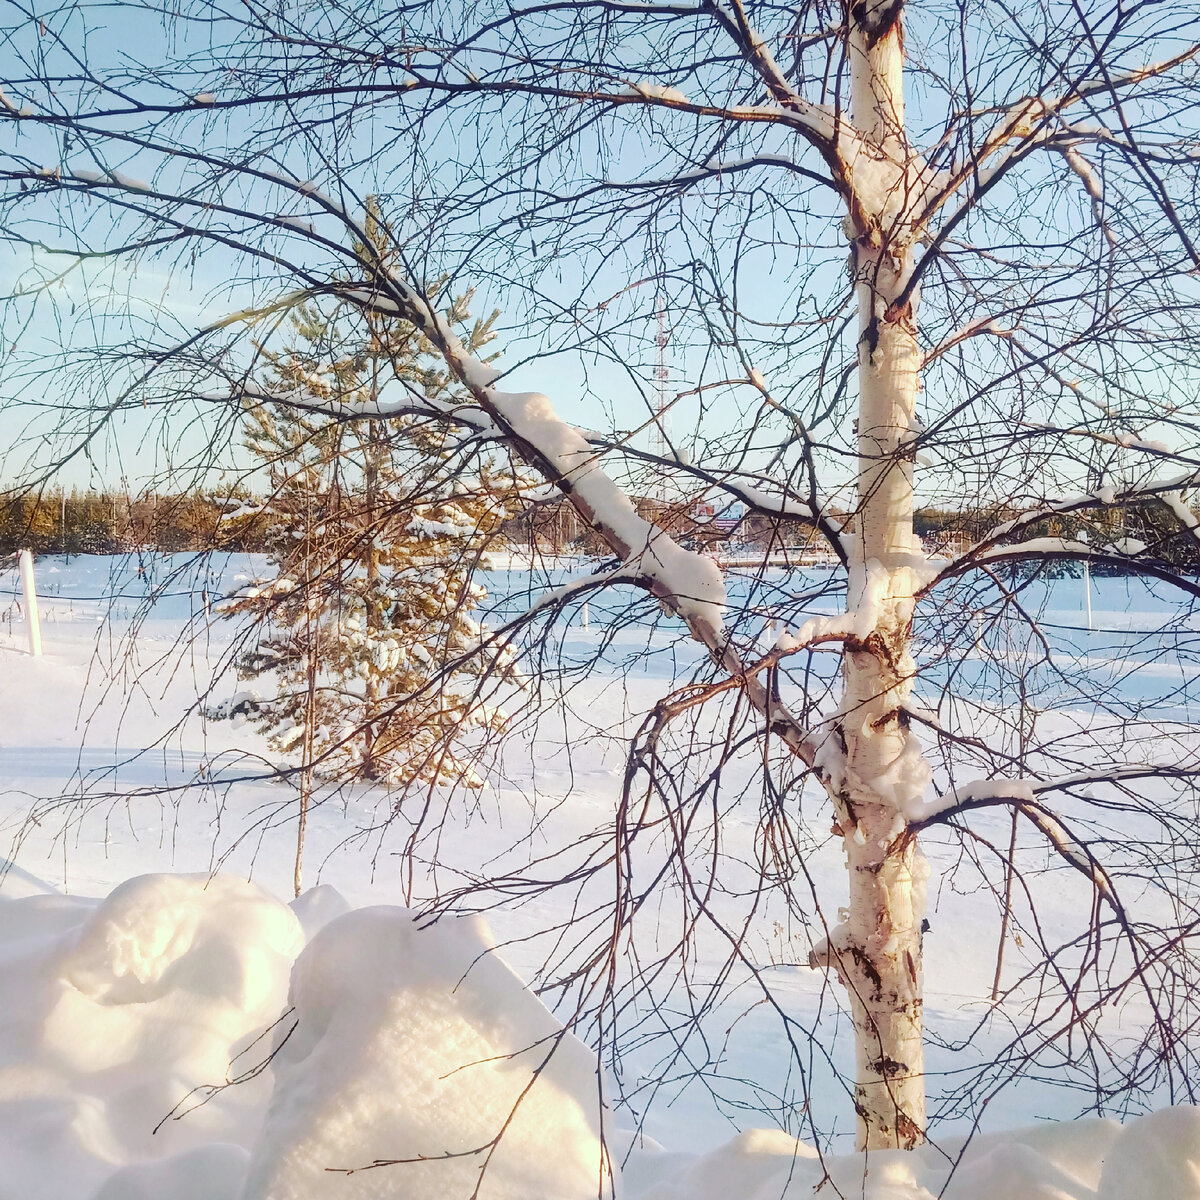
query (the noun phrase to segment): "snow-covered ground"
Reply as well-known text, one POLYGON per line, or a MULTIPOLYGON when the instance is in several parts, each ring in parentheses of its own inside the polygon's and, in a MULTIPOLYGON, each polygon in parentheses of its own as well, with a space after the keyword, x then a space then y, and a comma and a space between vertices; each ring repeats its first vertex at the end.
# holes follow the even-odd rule
MULTIPOLYGON (((694 995, 721 981, 721 996, 675 1056, 644 1034, 683 1029, 684 992, 666 986, 661 1010, 625 1008, 605 1026, 621 1036, 621 1055, 602 1062, 561 1025, 581 1002, 571 989, 544 990, 592 919, 589 906, 612 892, 608 873, 545 895, 491 891, 486 914, 426 922, 412 911, 486 873, 516 882, 553 847, 571 847, 611 820, 621 792, 626 734, 700 657, 672 631, 629 616, 612 634, 599 608, 575 614, 554 653, 592 669, 567 677, 568 699, 506 740, 487 792, 459 799, 414 842, 412 821, 369 788, 329 795, 309 816, 302 896, 291 904, 296 793, 260 776, 270 755, 253 730, 187 716, 229 650, 233 629, 210 612, 217 597, 261 566, 237 557, 183 568, 184 560, 46 559, 38 563, 46 656, 28 657, 20 617, 0 604, 0 820, 10 862, 0 887, 0 1200, 251 1200, 432 1197, 591 1197, 615 1175, 617 1195, 694 1200, 807 1196, 825 1178, 825 1194, 909 1200, 935 1195, 1001 1200, 1023 1197, 1200 1199, 1200 1112, 1183 1106, 1138 1119, 1067 1121, 1088 1105, 1068 1062, 999 1091, 981 1113, 941 1112, 931 1146, 914 1156, 848 1154, 850 1048, 835 989, 804 965, 814 932, 756 886, 761 806, 754 763, 734 759, 721 780, 722 893, 713 912, 744 930, 736 962, 715 921, 699 923, 686 973, 694 995), (615 1104, 618 1080, 631 1104, 615 1104), (520 980, 543 984, 540 1000, 520 980)), ((926 979, 931 1094, 1004 1042, 1014 1015, 989 1002, 997 941, 993 898, 950 886, 932 893, 926 979)), ((1093 581, 1094 634, 1065 636, 1057 652, 1171 705, 1189 664, 1155 654, 1149 636, 1164 620, 1157 600, 1123 580, 1093 581), (1120 664, 1131 646, 1145 661, 1135 678, 1120 664)), ((514 559, 492 577, 497 619, 571 566, 557 563, 546 580, 514 559)), ((845 889, 840 851, 816 835, 807 863, 815 891, 835 905, 845 889)), ((1067 922, 1085 897, 1071 880, 1047 890, 1045 920, 1067 922)), ((1112 1017, 1114 1037, 1138 1038, 1150 1016, 1130 1004, 1112 1017)), ((1081 581, 1063 580, 1049 600, 1078 625, 1081 581)), ((928 850, 938 877, 956 851, 931 835, 928 850)), ((650 942, 681 913, 661 902, 650 942)), ((836 611, 836 596, 806 600, 811 613, 836 611)))

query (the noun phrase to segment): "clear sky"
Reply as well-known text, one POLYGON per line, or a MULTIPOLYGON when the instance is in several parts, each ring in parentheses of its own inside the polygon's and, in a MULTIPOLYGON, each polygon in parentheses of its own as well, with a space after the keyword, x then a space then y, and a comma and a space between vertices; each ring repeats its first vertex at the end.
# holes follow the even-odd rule
MULTIPOLYGON (((453 290, 476 286, 476 310, 502 309, 498 340, 508 388, 544 391, 578 425, 605 430, 637 427, 654 401, 655 318, 660 285, 668 327, 668 395, 703 381, 707 388, 699 438, 721 446, 759 401, 748 375, 760 371, 772 393, 811 411, 833 394, 857 330, 834 323, 846 291, 846 248, 833 199, 781 170, 756 169, 736 194, 719 184, 681 191, 678 203, 651 213, 636 191, 605 197, 605 219, 573 228, 564 253, 557 254, 553 225, 587 181, 631 183, 680 167, 675 149, 693 139, 697 156, 709 150, 699 122, 657 115, 673 132, 623 116, 576 132, 573 153, 546 157, 543 176, 509 166, 544 131, 505 122, 509 109, 495 108, 488 123, 456 123, 450 108, 431 110, 418 151, 405 142, 403 125, 415 107, 364 107, 355 121, 307 139, 290 127, 255 143, 250 167, 289 170, 358 207, 369 190, 385 196, 407 250, 428 279, 451 270, 453 290), (535 202, 552 215, 515 221, 516 211, 535 202)), ((76 434, 129 387, 131 353, 180 340, 230 312, 277 297, 295 286, 296 271, 335 272, 346 260, 286 227, 238 228, 235 236, 286 260, 278 270, 215 245, 193 260, 192 241, 148 250, 110 267, 99 262, 67 274, 34 302, 22 296, 8 305, 0 435, 9 447, 2 469, 11 480, 32 456, 54 457, 45 435, 64 414, 76 434)), ((920 320, 931 340, 1005 305, 1023 281, 999 241, 1033 235, 1036 279, 1046 290, 1032 313, 1053 312, 1045 298, 1073 289, 1072 242, 1089 228, 1089 198, 1058 160, 1045 156, 1010 186, 991 193, 1000 220, 978 232, 985 255, 940 300, 931 275, 920 320)), ((223 95, 215 64, 223 34, 220 22, 164 18, 153 10, 101 4, 71 7, 47 16, 69 50, 85 46, 93 69, 131 94, 175 100, 211 86, 223 95)), ((238 439, 227 410, 186 402, 165 410, 151 394, 144 409, 137 398, 61 471, 65 483, 112 485, 202 460, 213 438, 232 465, 238 439)), ((68 170, 113 170, 177 190, 236 196, 267 218, 303 213, 302 198, 260 180, 209 178, 204 163, 134 151, 109 140, 101 151, 8 121, 9 152, 68 170)), ((910 113, 917 129, 935 128, 949 102, 921 60, 937 62, 944 51, 918 22, 943 19, 935 5, 913 5, 910 113)), ((922 413, 951 410, 962 394, 1005 366, 1005 353, 979 338, 954 375, 929 376, 922 413)), ((182 147, 214 147, 233 159, 251 139, 250 121, 237 110, 190 117, 171 132, 182 147)), ((69 233, 95 248, 109 246, 132 222, 109 223, 115 209, 78 195, 68 205, 69 233)), ((840 410, 821 427, 830 490, 843 487, 851 472, 849 417, 843 388, 840 410)), ((1164 365, 1161 389, 1145 359, 1127 366, 1147 394, 1185 392, 1187 364, 1164 365)), ((50 256, 21 249, 0 260, 0 280, 56 272, 50 256)), ((54 55, 28 21, 2 52, 12 61, 54 55)), ((672 410, 671 432, 685 451, 697 425, 698 401, 689 397, 672 410)), ((1004 65, 979 85, 997 92, 1029 68, 1010 47, 994 60, 1004 65)), ((761 147, 799 160, 802 146, 783 130, 761 147)), ((50 199, 34 196, 20 211, 46 210, 46 240, 65 240, 50 216, 50 199)), ((981 57, 1000 32, 980 27, 971 36, 981 57)), ((702 71, 661 81, 696 90, 706 83, 702 71)), ((331 7, 308 14, 318 24, 347 16, 331 7)), ((1024 412, 1041 411, 1036 378, 1024 412)), ((389 20, 382 7, 366 6, 364 18, 389 20)), ((971 430, 965 417, 949 432, 955 439, 971 430)), ((994 404, 1002 418, 1009 393, 999 390, 994 404)), ((982 456, 972 469, 984 480, 989 460, 982 456)), ((955 464, 943 462, 943 479, 956 480, 955 464)), ((158 131, 140 117, 125 126, 158 131)), ((20 64, 1 74, 19 80, 20 64)))

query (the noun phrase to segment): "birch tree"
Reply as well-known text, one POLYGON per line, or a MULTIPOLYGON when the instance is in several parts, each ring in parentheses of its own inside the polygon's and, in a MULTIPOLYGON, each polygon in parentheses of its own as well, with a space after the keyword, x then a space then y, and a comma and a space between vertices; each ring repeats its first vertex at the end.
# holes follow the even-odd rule
MULTIPOLYGON (((1043 932, 1042 976, 1070 998, 1013 1039, 1014 1054, 1089 1025, 1106 1002, 1171 986, 1182 1020, 1197 992, 1186 949, 1198 925, 1186 854, 1173 867, 1174 918, 1165 925, 1131 916, 1117 879, 1160 869, 1098 820, 1129 805, 1172 846, 1194 833, 1195 732, 1187 720, 1134 721, 1109 692, 1088 699, 1119 735, 1039 742, 1022 719, 954 726, 969 704, 955 686, 1001 619, 1040 633, 1021 600, 1039 570, 1062 561, 1130 571, 1178 596, 1180 629, 1200 584, 1141 541, 1084 542, 1047 528, 1149 504, 1194 543, 1196 331, 1200 166, 1197 17, 1184 6, 801 4, 719 0, 490 5, 434 0, 379 8, 120 9, 149 32, 153 68, 88 35, 86 9, 13 11, 6 49, 4 227, 22 273, 16 308, 48 304, 59 281, 127 260, 188 270, 201 249, 221 264, 225 313, 191 322, 131 315, 145 357, 111 356, 102 392, 80 378, 44 470, 100 442, 121 410, 177 394, 178 372, 213 381, 189 393, 214 422, 246 371, 246 339, 298 301, 326 295, 420 329, 463 391, 449 406, 416 394, 354 408, 355 417, 440 416, 511 449, 564 495, 612 552, 608 567, 541 605, 542 616, 593 590, 633 584, 655 600, 708 654, 702 676, 651 712, 631 758, 606 869, 640 833, 629 802, 641 786, 667 794, 664 730, 735 693, 768 758, 766 814, 789 803, 770 778, 788 770, 825 795, 848 867, 846 895, 821 899, 811 963, 840 980, 853 1021, 857 1060, 851 1098, 862 1147, 913 1147, 926 1136, 922 937, 928 874, 918 835, 943 824, 1003 867, 1016 860, 971 828, 975 813, 1005 806, 1093 893, 1094 911, 1077 937, 1043 932), (736 501, 763 518, 810 523, 841 566, 843 614, 813 615, 784 587, 732 598, 718 567, 641 515, 619 482, 649 461, 685 495, 736 501), (433 279, 476 288, 511 315, 504 337, 517 387, 466 349, 427 297, 433 279), (930 561, 914 533, 915 486, 927 501, 993 515, 986 533, 949 561, 930 561), (377 195, 394 232, 388 255, 373 253, 362 226, 365 196, 377 195), (660 412, 655 313, 671 327, 670 430, 660 412), (1084 998, 1078 979, 1098 965, 1103 942, 1118 966, 1084 998), (1140 794, 1147 778, 1171 784, 1169 802, 1140 794), (834 653, 841 682, 812 666, 834 653)), ((1166 1013, 1125 1077, 1144 1080, 1145 1063, 1184 1090, 1196 1047, 1166 1013)), ((616 946, 646 895, 623 877, 612 919, 616 946)), ((803 853, 782 871, 764 849, 763 880, 802 881, 803 853)), ((999 684, 1022 672, 997 658, 999 684)))

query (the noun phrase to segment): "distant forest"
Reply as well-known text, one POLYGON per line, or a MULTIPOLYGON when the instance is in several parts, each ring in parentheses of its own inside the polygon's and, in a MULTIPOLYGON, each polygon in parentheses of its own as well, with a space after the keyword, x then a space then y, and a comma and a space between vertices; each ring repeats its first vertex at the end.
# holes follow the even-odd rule
POLYGON ((0 507, 0 553, 10 554, 28 547, 36 554, 112 554, 141 548, 173 552, 212 549, 235 551, 262 551, 268 517, 242 516, 233 522, 221 518, 247 501, 249 496, 199 492, 131 497, 123 494, 75 489, 6 498, 0 507))
MULTIPOLYGON (((27 547, 37 554, 112 554, 141 549, 175 552, 215 550, 264 553, 272 515, 253 511, 259 500, 246 491, 166 493, 133 497, 113 492, 72 489, 0 499, 0 554, 12 554, 27 547)), ((1124 546, 1125 550, 1194 573, 1200 566, 1197 544, 1160 502, 1151 500, 1097 513, 1060 513, 1022 530, 1021 537, 1087 538, 1097 549, 1135 539, 1140 547, 1124 546)), ((535 545, 544 551, 602 550, 587 543, 586 533, 568 504, 533 504, 500 527, 505 540, 518 546, 535 545)), ((995 506, 975 511, 922 508, 915 513, 915 529, 931 553, 956 553, 983 538, 1014 513, 995 506)), ((749 516, 736 531, 706 531, 704 541, 715 548, 728 537, 746 548, 803 544, 808 531, 794 522, 749 516)), ((657 520, 677 536, 692 537, 699 531, 693 521, 681 513, 655 513, 657 520)), ((654 507, 655 501, 638 501, 640 507, 654 507)), ((852 517, 844 522, 852 530, 852 517)))

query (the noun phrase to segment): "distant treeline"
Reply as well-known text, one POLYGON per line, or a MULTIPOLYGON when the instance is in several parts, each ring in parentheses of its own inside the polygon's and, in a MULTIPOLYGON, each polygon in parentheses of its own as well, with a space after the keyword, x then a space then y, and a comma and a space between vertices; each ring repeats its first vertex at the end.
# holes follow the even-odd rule
MULTIPOLYGON (((271 516, 254 514, 255 500, 248 492, 221 493, 200 491, 132 496, 115 492, 54 489, 0 500, 0 553, 11 554, 26 547, 38 554, 113 554, 143 548, 175 553, 211 549, 244 552, 265 552, 271 516)), ((1038 537, 1085 538, 1098 548, 1129 540, 1142 543, 1148 557, 1191 573, 1200 568, 1196 540, 1181 528, 1175 514, 1163 503, 1151 499, 1117 508, 1056 514, 1021 530, 1020 540, 1038 537)), ((602 545, 588 542, 587 531, 567 504, 531 505, 527 514, 510 519, 503 527, 504 537, 520 546, 531 540, 548 548, 603 551, 602 545)), ((978 541, 1017 512, 997 506, 986 510, 920 509, 916 515, 916 531, 930 546, 964 547, 978 541)), ((770 537, 746 538, 772 544, 800 544, 809 531, 799 527, 784 538, 781 530, 772 528, 770 537)))
POLYGON ((195 551, 214 548, 231 551, 258 551, 264 549, 266 518, 241 516, 237 521, 222 520, 223 516, 247 498, 198 491, 178 494, 155 494, 133 497, 108 491, 46 490, 37 495, 27 494, 0 501, 0 553, 10 554, 27 547, 38 554, 110 554, 142 548, 173 552, 195 551))
MULTIPOLYGON (((1022 527, 1010 537, 999 539, 1003 543, 1049 537, 1088 542, 1100 551, 1112 546, 1129 554, 1141 554, 1164 566, 1194 574, 1200 567, 1200 555, 1195 537, 1181 526, 1178 514, 1164 502, 1150 497, 1120 505, 1053 514, 1022 527)), ((1019 515, 1017 509, 999 506, 986 509, 960 510, 925 508, 915 514, 915 532, 928 543, 966 546, 986 538, 995 528, 1019 515)), ((1105 571, 1103 563, 1092 570, 1105 571)), ((1120 570, 1117 563, 1111 569, 1120 570)))

